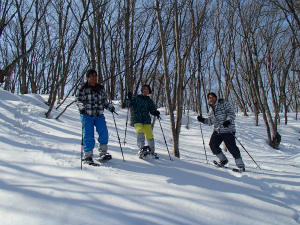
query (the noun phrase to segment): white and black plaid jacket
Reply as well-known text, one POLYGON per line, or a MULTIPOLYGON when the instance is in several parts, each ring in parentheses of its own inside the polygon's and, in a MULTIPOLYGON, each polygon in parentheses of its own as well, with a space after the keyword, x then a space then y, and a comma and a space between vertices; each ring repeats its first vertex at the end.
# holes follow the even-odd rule
POLYGON ((115 107, 110 103, 107 100, 105 91, 103 86, 98 84, 96 85, 96 89, 98 89, 98 91, 93 91, 87 82, 80 86, 76 94, 76 96, 75 100, 79 111, 85 109, 85 113, 90 116, 95 117, 99 117, 104 112, 104 108, 110 110, 115 107))

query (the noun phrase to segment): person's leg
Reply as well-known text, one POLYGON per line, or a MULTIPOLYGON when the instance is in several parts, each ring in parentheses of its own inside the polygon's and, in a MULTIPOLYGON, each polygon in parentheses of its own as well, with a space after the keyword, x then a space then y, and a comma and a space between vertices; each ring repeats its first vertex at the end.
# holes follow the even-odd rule
POLYGON ((107 152, 108 146, 107 148, 108 140, 108 131, 104 115, 102 113, 95 121, 96 130, 98 134, 99 138, 98 136, 99 147, 98 148, 99 156, 102 157, 102 156, 107 154, 107 152))
POLYGON ((213 154, 216 155, 222 152, 222 149, 219 147, 223 140, 221 136, 215 131, 214 131, 211 136, 210 140, 209 145, 213 154))
POLYGON ((134 124, 135 130, 136 128, 137 140, 137 145, 139 149, 142 149, 144 147, 145 143, 145 138, 143 124, 139 123, 135 123, 137 124, 134 124))
POLYGON ((151 153, 154 153, 155 151, 155 143, 153 134, 152 129, 152 128, 151 124, 145 124, 143 125, 144 127, 145 138, 147 139, 147 143, 151 150, 151 153))
POLYGON ((84 154, 83 159, 89 159, 93 157, 93 149, 95 145, 94 132, 94 118, 87 115, 81 115, 81 121, 83 124, 82 133, 83 131, 83 150, 84 154))
POLYGON ((234 134, 230 133, 225 133, 221 135, 227 147, 229 152, 231 153, 235 160, 237 167, 242 168, 243 168, 244 171, 245 165, 242 159, 240 151, 236 144, 236 140, 235 139, 234 134))
POLYGON ((243 161, 242 157, 235 159, 235 162, 238 168, 243 169, 241 170, 245 171, 245 165, 243 161))
POLYGON ((239 158, 241 157, 239 148, 236 145, 235 136, 234 138, 233 134, 229 133, 222 133, 221 136, 224 141, 225 145, 226 145, 228 150, 232 155, 235 159, 239 158))
POLYGON ((220 134, 218 134, 215 130, 212 135, 210 140, 209 145, 211 149, 212 153, 218 157, 220 161, 220 165, 224 166, 224 165, 228 163, 228 161, 226 157, 222 151, 221 147, 220 149, 220 144, 221 144, 223 140, 220 134))

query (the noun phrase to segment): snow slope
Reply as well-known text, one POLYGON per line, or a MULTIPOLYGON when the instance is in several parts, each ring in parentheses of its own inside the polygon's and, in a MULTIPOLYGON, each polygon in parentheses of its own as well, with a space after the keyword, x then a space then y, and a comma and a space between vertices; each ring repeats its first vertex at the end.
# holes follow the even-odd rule
MULTIPOLYGON (((245 117, 237 115, 237 138, 260 166, 261 171, 238 143, 246 166, 246 172, 241 174, 212 165, 213 156, 208 145, 212 127, 201 125, 205 146, 202 140, 199 123, 195 113, 191 113, 189 129, 185 128, 187 117, 183 118, 180 140, 181 159, 173 157, 169 117, 163 113, 165 109, 160 109, 162 116, 161 124, 172 160, 170 160, 159 122, 155 123, 154 132, 156 140, 156 151, 160 157, 160 160, 152 159, 142 160, 138 158, 134 128, 128 125, 126 143, 124 147, 125 129, 127 110, 121 109, 118 102, 114 102, 118 113, 115 117, 125 159, 123 160, 112 114, 108 111, 105 112, 110 138, 109 150, 114 158, 99 168, 86 165, 81 168, 80 160, 81 148, 81 125, 75 103, 58 119, 54 119, 72 99, 68 100, 59 110, 54 110, 51 119, 46 119, 44 114, 47 110, 44 100, 48 96, 30 95, 15 95, 0 89, 0 149, 1 153, 0 166, 0 220, 2 225, 25 224, 31 225, 94 224, 185 224, 201 224, 205 225, 218 224, 239 225, 268 224, 289 225, 300 224, 300 145, 299 138, 300 122, 295 120, 295 114, 289 114, 289 125, 279 125, 279 133, 283 136, 279 151, 267 146, 265 127, 261 118, 261 126, 255 127, 253 116, 245 117), (205 158, 204 146, 207 153, 208 165, 205 158)), ((234 161, 229 153, 225 153, 228 157, 230 166, 234 166, 234 161)))

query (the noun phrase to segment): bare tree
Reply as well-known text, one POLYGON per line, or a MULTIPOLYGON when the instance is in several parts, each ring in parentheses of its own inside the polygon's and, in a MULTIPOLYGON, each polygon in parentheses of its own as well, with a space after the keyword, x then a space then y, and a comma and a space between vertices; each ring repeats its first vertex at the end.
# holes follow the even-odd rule
POLYGON ((270 4, 271 3, 283 12, 285 16, 285 18, 288 23, 291 30, 293 34, 298 47, 300 47, 300 34, 299 36, 300 28, 300 4, 299 0, 269 0, 270 4))
POLYGON ((54 81, 51 87, 51 90, 48 101, 49 107, 48 111, 46 113, 46 117, 49 117, 55 103, 60 85, 61 85, 68 75, 70 70, 70 63, 72 59, 73 53, 78 42, 82 29, 83 24, 87 13, 88 12, 89 4, 85 7, 83 13, 80 18, 76 28, 76 30, 70 30, 74 32, 73 35, 74 38, 70 40, 65 37, 68 33, 68 16, 71 11, 71 1, 64 8, 64 2, 61 1, 55 6, 57 11, 59 20, 58 19, 59 31, 59 39, 58 54, 54 72, 54 81), (69 42, 69 47, 66 51, 66 42, 69 42))
POLYGON ((254 93, 263 117, 267 130, 268 141, 270 145, 274 148, 278 148, 281 140, 281 137, 277 130, 276 118, 273 120, 269 103, 268 98, 268 94, 266 88, 269 84, 265 82, 264 75, 264 70, 262 64, 267 58, 268 54, 264 54, 263 50, 267 48, 267 46, 262 40, 262 35, 265 31, 261 33, 263 27, 261 22, 264 9, 264 2, 257 3, 243 4, 237 1, 238 7, 238 11, 241 23, 242 32, 245 44, 246 53, 248 58, 247 59, 249 66, 248 80, 254 93), (256 12, 257 14, 253 13, 256 12))
POLYGON ((195 42, 197 34, 196 30, 202 26, 208 2, 203 3, 202 9, 197 17, 195 17, 195 13, 193 9, 193 1, 183 2, 180 6, 176 0, 171 3, 168 12, 174 12, 173 19, 174 17, 174 30, 173 30, 176 61, 175 64, 175 78, 173 86, 174 99, 172 104, 171 93, 169 86, 169 68, 166 52, 167 45, 166 38, 166 27, 164 27, 161 15, 163 7, 160 5, 160 1, 156 0, 155 2, 157 18, 159 28, 160 40, 162 48, 163 62, 165 82, 165 88, 167 99, 167 103, 170 115, 171 126, 173 145, 173 153, 176 157, 180 158, 179 145, 179 134, 180 134, 183 109, 184 83, 184 79, 187 68, 187 64, 194 41, 195 42), (176 122, 175 119, 173 109, 174 111, 176 108, 176 122), (180 21, 178 12, 184 13, 180 16, 181 20, 180 21), (191 34, 188 37, 187 33, 191 34))
POLYGON ((0 80, 3 80, 4 76, 10 77, 13 70, 16 66, 19 61, 23 60, 19 69, 20 73, 20 92, 23 94, 28 92, 27 79, 26 70, 27 60, 26 58, 33 50, 36 46, 40 22, 43 18, 50 0, 44 1, 33 1, 27 5, 27 2, 20 0, 21 1, 15 0, 14 2, 8 3, 8 1, 5 2, 2 13, 1 21, 0 26, 0 39, 3 32, 7 27, 7 25, 15 19, 14 23, 19 31, 17 37, 14 32, 11 38, 17 43, 21 44, 16 46, 17 50, 16 55, 12 61, 8 62, 0 72, 0 80), (29 47, 27 46, 29 42, 29 47), (16 38, 19 40, 15 40, 16 38))

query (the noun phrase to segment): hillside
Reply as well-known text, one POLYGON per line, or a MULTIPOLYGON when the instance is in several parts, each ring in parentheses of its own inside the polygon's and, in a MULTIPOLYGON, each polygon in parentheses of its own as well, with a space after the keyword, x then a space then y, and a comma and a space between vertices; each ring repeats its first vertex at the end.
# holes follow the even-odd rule
MULTIPOLYGON (((164 224, 193 224, 210 225, 214 224, 265 225, 300 224, 300 143, 299 138, 300 122, 295 120, 295 114, 289 114, 289 125, 279 125, 279 133, 283 136, 279 151, 272 149, 266 142, 265 128, 260 117, 261 126, 255 127, 253 116, 245 117, 238 115, 236 120, 237 130, 236 136, 251 155, 260 166, 260 170, 238 143, 246 166, 246 172, 240 174, 223 168, 216 168, 211 161, 215 159, 208 146, 213 127, 202 125, 208 164, 206 163, 199 123, 195 113, 191 113, 189 130, 185 128, 187 119, 184 115, 180 141, 181 159, 172 156, 170 160, 158 121, 155 125, 154 130, 158 160, 152 159, 142 160, 138 158, 134 128, 129 126, 125 146, 124 139, 127 110, 121 109, 118 102, 114 102, 118 115, 115 116, 124 154, 125 161, 123 161, 113 117, 109 111, 104 111, 109 131, 109 151, 114 158, 99 168, 85 165, 80 170, 81 134, 81 125, 75 103, 58 120, 54 119, 63 108, 53 112, 51 119, 46 119, 44 115, 47 109, 44 100, 48 96, 32 95, 15 95, 0 89, 0 144, 1 148, 0 171, 0 220, 3 225, 25 224, 38 225, 123 224, 164 224)), ((161 122, 170 152, 172 147, 169 118, 161 107, 161 122)), ((226 153, 229 160, 229 166, 234 166, 234 160, 230 154, 226 153)), ((66 105, 75 99, 68 99, 66 105)))

